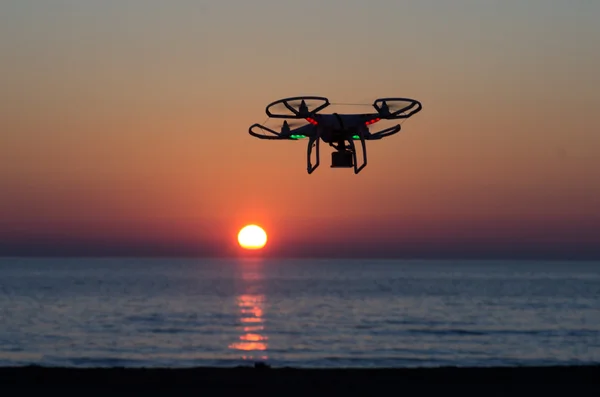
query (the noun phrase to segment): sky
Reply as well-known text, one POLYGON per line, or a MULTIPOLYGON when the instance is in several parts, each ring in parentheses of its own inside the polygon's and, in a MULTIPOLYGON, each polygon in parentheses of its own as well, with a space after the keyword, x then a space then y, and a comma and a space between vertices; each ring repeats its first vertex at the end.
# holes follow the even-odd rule
POLYGON ((264 255, 311 256, 383 256, 600 258, 600 131, 598 126, 600 101, 599 1, 518 0, 394 1, 389 0, 219 1, 106 0, 101 2, 9 0, 0 3, 0 255, 238 255, 236 232, 246 223, 259 223, 270 236, 264 255), (404 122, 400 134, 368 144, 369 164, 358 176, 350 170, 329 168, 329 147, 322 151, 321 166, 311 175, 306 174, 306 142, 262 141, 248 135, 249 125, 266 121, 265 106, 276 99, 301 95, 324 95, 334 102, 369 104, 380 97, 408 97, 421 101, 424 110, 404 122))

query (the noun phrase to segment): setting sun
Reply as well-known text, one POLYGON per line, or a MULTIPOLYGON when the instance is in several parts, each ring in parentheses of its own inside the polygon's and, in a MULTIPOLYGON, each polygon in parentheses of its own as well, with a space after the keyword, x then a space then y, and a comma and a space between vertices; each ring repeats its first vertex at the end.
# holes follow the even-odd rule
POLYGON ((259 226, 255 225, 247 225, 240 230, 238 234, 238 242, 242 248, 249 249, 259 249, 264 247, 267 241, 267 235, 265 231, 259 226))

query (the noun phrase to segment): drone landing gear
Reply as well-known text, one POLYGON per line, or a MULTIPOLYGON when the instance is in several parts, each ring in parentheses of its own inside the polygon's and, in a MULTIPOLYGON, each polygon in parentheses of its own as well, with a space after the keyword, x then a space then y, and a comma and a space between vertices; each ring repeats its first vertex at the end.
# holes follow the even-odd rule
POLYGON ((309 175, 319 166, 320 161, 319 146, 320 134, 317 134, 317 136, 313 138, 309 138, 307 153, 307 169, 309 175), (313 165, 311 157, 313 147, 315 147, 315 155, 316 159, 313 165))
POLYGON ((354 167, 354 173, 358 174, 367 164, 366 144, 363 136, 360 137, 363 155, 362 165, 358 166, 356 147, 352 139, 348 140, 349 147, 346 147, 345 142, 340 142, 336 148, 336 152, 332 152, 332 161, 331 168, 350 168, 354 167))

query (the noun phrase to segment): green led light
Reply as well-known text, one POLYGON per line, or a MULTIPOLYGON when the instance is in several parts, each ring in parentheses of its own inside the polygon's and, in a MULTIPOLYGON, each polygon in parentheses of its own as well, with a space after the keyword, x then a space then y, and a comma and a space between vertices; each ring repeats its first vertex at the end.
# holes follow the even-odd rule
POLYGON ((293 134, 289 136, 291 137, 289 138, 294 139, 302 139, 307 137, 304 135, 297 135, 293 134))
POLYGON ((352 138, 356 140, 360 139, 359 135, 353 135, 352 138))

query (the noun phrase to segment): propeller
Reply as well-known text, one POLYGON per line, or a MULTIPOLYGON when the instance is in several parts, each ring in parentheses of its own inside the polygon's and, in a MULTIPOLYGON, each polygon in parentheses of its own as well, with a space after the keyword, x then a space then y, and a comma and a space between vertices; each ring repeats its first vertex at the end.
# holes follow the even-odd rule
POLYGON ((287 136, 294 137, 294 139, 298 139, 306 136, 304 134, 292 135, 291 134, 292 131, 297 129, 297 128, 309 125, 308 122, 299 120, 298 119, 294 119, 289 121, 288 120, 284 120, 282 125, 281 128, 281 135, 287 137, 287 136))
POLYGON ((289 114, 290 116, 294 115, 294 112, 290 110, 287 106, 291 107, 293 109, 301 115, 305 114, 307 117, 313 107, 317 106, 310 106, 303 100, 292 100, 294 101, 281 102, 273 105, 271 112, 279 114, 289 114))
POLYGON ((394 113, 410 106, 414 102, 408 101, 393 101, 387 102, 387 101, 383 103, 387 108, 390 113, 394 113))
POLYGON ((381 113, 384 114, 393 114, 401 110, 405 109, 411 105, 412 105, 412 102, 408 101, 385 101, 380 105, 381 113))
POLYGON ((313 112, 324 108, 329 104, 326 98, 307 96, 309 97, 296 97, 279 100, 270 104, 267 108, 267 114, 272 117, 283 118, 303 118, 310 117, 313 112))
POLYGON ((382 116, 381 117, 394 119, 399 118, 406 118, 421 110, 421 106, 419 102, 408 98, 383 98, 375 101, 374 106, 382 116))

